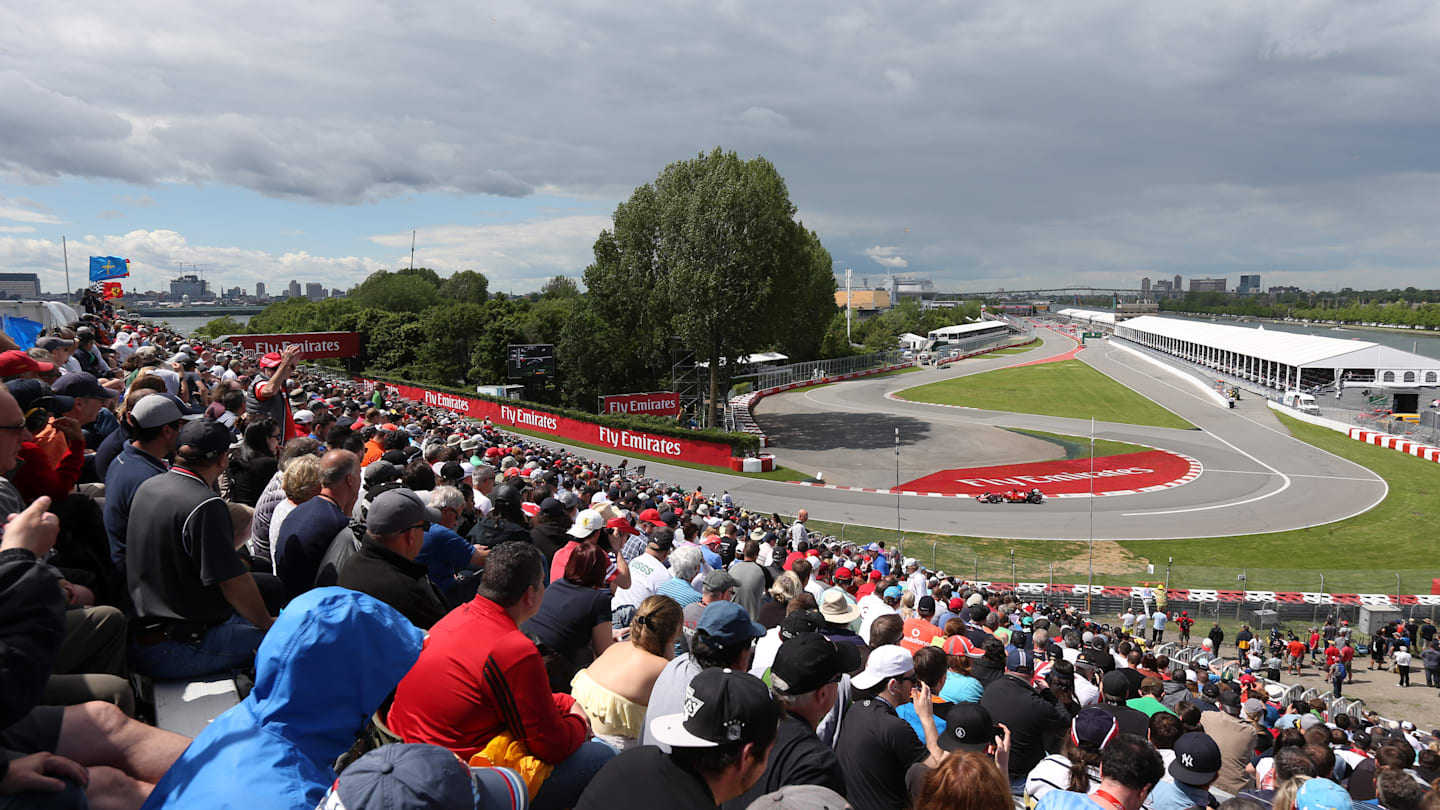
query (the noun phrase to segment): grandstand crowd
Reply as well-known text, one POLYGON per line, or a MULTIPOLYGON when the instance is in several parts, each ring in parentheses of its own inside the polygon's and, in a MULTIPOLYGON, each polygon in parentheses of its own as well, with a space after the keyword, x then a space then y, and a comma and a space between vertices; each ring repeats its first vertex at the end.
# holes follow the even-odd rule
MULTIPOLYGON (((1228 644, 1217 623, 1181 661, 1158 653, 1168 626, 1189 646, 1194 620, 1156 593, 1138 609, 1103 617, 936 573, 880 543, 859 548, 810 532, 805 510, 792 521, 747 510, 728 495, 685 489, 443 411, 394 400, 285 353, 256 354, 96 312, 27 348, 0 352, 0 516, 0 663, 0 809, 110 807, 370 810, 436 808, 945 808, 1331 810, 1361 803, 1396 810, 1440 810, 1440 732, 1340 710, 1332 700, 1287 701, 1280 669, 1321 666, 1339 696, 1362 647, 1333 619, 1306 638, 1259 638, 1247 628, 1228 644), (155 683, 201 683, 234 678, 243 698, 192 739, 160 728, 150 696, 155 683)), ((1391 625, 1363 650, 1407 683, 1411 665, 1440 687, 1440 650, 1431 624, 1391 625)))

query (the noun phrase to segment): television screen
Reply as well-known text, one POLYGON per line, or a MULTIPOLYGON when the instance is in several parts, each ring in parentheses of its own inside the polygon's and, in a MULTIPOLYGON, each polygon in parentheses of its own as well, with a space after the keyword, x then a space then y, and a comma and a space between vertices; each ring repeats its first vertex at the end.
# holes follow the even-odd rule
POLYGON ((555 372, 554 344, 510 344, 508 348, 507 376, 511 379, 518 379, 553 376, 555 372))

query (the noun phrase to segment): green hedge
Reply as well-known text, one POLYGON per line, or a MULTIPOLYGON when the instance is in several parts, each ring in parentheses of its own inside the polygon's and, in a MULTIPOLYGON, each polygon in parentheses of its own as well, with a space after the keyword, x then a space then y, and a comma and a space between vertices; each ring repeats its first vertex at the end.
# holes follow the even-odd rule
MULTIPOLYGON (((525 408, 618 429, 624 429, 686 439, 710 441, 729 445, 737 456, 759 451, 759 437, 748 433, 723 431, 711 429, 692 430, 681 427, 672 421, 650 416, 634 415, 595 414, 571 409, 522 401, 525 408)), ((420 383, 366 371, 358 376, 393 384, 419 387, 475 399, 510 405, 517 401, 488 396, 454 387, 435 384, 420 383)))

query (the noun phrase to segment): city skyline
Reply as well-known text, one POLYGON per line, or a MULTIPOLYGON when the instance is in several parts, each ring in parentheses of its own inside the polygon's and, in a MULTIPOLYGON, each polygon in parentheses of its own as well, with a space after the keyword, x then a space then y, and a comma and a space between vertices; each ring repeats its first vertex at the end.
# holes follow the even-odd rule
POLYGON ((487 274, 495 289, 528 293, 556 274, 579 278, 616 206, 670 164, 718 146, 774 162, 805 225, 818 233, 840 271, 920 273, 942 289, 1022 289, 1073 281, 1113 287, 1140 277, 1231 277, 1260 270, 1271 284, 1326 288, 1372 278, 1403 288, 1436 277, 1440 211, 1433 146, 1440 133, 1440 110, 1432 102, 1440 6, 1397 0, 1379 12, 1341 3, 1094 4, 977 2, 963 6, 851 7, 802 0, 793 4, 526 6, 494 10, 443 0, 401 20, 367 13, 350 0, 314 8, 155 4, 134 8, 84 0, 36 7, 0 36, 0 271, 40 273, 45 289, 62 287, 64 236, 74 265, 89 255, 127 255, 138 287, 160 288, 180 264, 200 266, 224 288, 307 277, 346 289, 374 270, 417 263, 447 274, 467 268, 487 274), (276 39, 265 12, 274 10, 297 31, 325 31, 322 40, 276 39), (389 59, 373 60, 372 42, 384 40, 389 59))

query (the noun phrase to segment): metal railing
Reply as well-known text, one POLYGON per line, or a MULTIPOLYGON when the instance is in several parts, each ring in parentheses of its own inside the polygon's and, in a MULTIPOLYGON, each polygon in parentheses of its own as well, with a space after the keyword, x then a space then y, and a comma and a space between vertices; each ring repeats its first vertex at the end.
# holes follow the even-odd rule
POLYGON ((754 390, 764 390, 794 383, 859 372, 907 362, 901 349, 878 353, 792 364, 784 366, 764 368, 759 370, 754 390))
POLYGON ((938 363, 951 358, 988 348, 1014 343, 1022 343, 1027 342, 1016 335, 1007 333, 996 335, 980 336, 951 343, 933 353, 932 362, 938 363))

